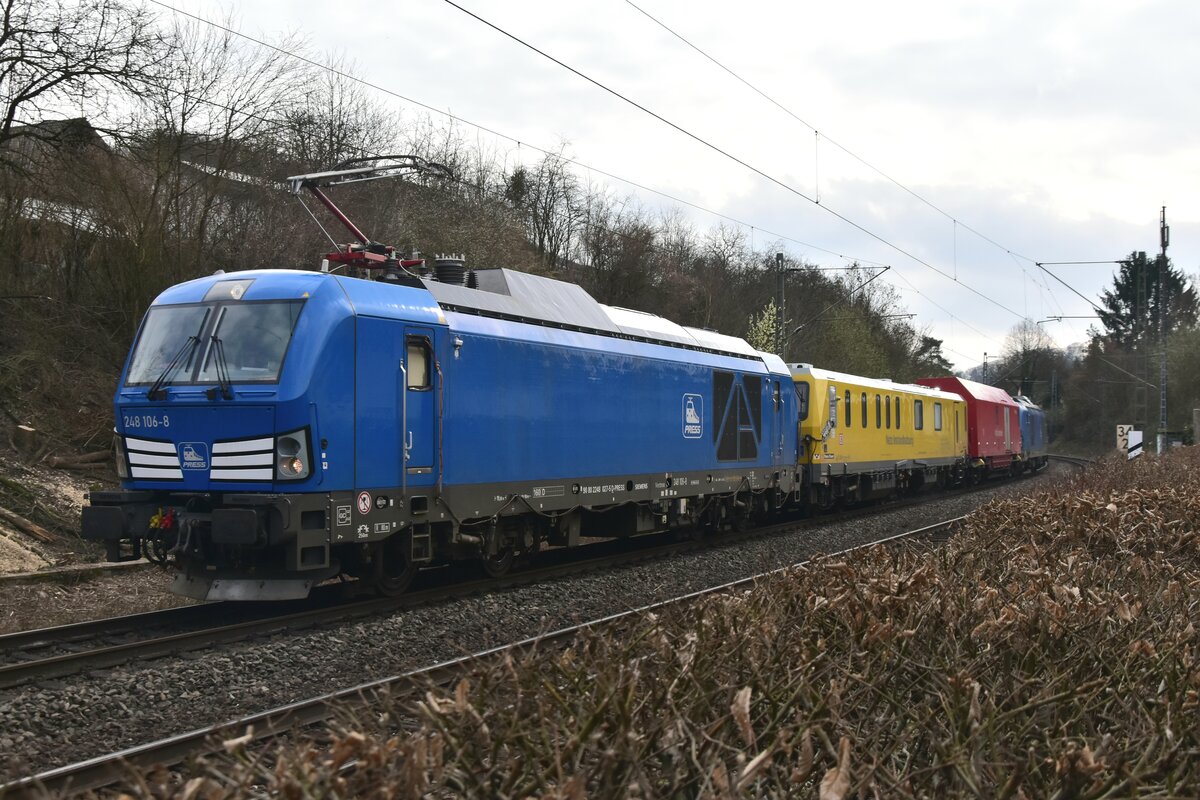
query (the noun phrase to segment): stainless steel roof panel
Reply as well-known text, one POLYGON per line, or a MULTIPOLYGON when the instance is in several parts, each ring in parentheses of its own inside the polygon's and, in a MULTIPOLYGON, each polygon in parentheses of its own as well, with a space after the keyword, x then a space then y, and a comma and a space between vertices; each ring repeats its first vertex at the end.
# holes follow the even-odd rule
POLYGON ((477 271, 480 288, 476 289, 429 280, 421 281, 441 305, 499 315, 614 333, 620 332, 594 299, 579 286, 549 278, 504 269, 477 271))

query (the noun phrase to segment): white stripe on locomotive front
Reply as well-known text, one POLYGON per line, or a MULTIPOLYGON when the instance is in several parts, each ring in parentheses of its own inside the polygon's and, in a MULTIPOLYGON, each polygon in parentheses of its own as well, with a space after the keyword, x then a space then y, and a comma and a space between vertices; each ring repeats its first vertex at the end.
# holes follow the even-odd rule
POLYGON ((212 449, 213 454, 240 453, 258 451, 274 451, 274 438, 268 437, 248 440, 214 443, 212 449))
POLYGON ((269 466, 273 465, 273 454, 269 452, 246 455, 214 455, 212 458, 212 464, 213 468, 222 467, 253 466, 269 466))
POLYGON ((214 469, 210 472, 210 478, 214 480, 270 481, 274 478, 273 469, 214 469))
POLYGON ((129 452, 128 455, 131 466, 141 465, 142 466, 154 466, 175 467, 179 467, 179 461, 176 456, 152 455, 136 452, 129 452))
POLYGON ((169 442, 164 442, 143 440, 128 436, 125 439, 127 450, 135 450, 154 453, 175 453, 175 445, 169 442))
POLYGON ((181 480, 183 476, 180 469, 170 469, 151 467, 145 467, 131 466, 132 476, 136 478, 157 479, 168 479, 181 480))

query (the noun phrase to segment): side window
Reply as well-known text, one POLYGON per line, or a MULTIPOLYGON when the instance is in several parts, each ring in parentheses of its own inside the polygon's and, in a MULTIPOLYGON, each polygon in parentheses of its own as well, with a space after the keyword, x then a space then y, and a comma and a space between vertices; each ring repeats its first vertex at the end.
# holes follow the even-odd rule
POLYGON ((795 383, 795 390, 797 397, 798 418, 802 421, 807 419, 809 411, 809 384, 804 381, 799 381, 795 383))
POLYGON ((914 430, 923 430, 923 401, 917 398, 914 402, 914 430))
POLYGON ((936 432, 942 430, 942 407, 941 403, 935 402, 934 405, 934 428, 936 432))
POLYGON ((407 339, 407 389, 418 390, 430 388, 430 356, 428 340, 416 337, 407 339))
POLYGON ((850 389, 845 391, 845 418, 844 423, 847 428, 852 427, 852 397, 850 389))
POLYGON ((868 397, 866 392, 861 392, 861 426, 865 429, 868 425, 868 397))
POLYGON ((875 407, 876 427, 877 429, 882 428, 882 413, 881 398, 879 394, 875 394, 875 407))
POLYGON ((892 427, 892 407, 891 398, 884 397, 883 402, 885 409, 885 427, 889 429, 892 427))
POLYGON ((779 381, 774 381, 773 385, 772 394, 774 407, 777 412, 781 408, 781 390, 779 381))
POLYGON ((896 428, 900 430, 901 424, 901 399, 898 395, 894 400, 895 410, 895 416, 896 428))

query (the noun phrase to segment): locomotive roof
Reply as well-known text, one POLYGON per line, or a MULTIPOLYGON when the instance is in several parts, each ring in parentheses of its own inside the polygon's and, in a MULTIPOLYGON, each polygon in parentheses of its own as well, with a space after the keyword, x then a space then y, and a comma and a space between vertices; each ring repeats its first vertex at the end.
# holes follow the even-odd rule
POLYGON ((816 379, 842 383, 889 392, 902 391, 906 393, 939 399, 960 401, 960 395, 935 388, 913 384, 904 384, 885 379, 867 378, 845 373, 814 367, 808 364, 793 363, 788 365, 793 378, 805 376, 810 376, 816 379))
POLYGON ((682 345, 687 347, 733 354, 758 359, 764 357, 742 339, 713 332, 681 326, 665 318, 644 312, 604 305, 598 302, 584 289, 576 284, 508 269, 499 268, 476 271, 478 289, 426 279, 421 282, 444 310, 459 311, 522 321, 531 321, 569 329, 588 331, 682 345))
POLYGON ((601 304, 577 284, 502 268, 476 271, 478 289, 423 278, 406 284, 387 284, 318 272, 291 270, 252 270, 215 274, 179 284, 164 291, 153 303, 160 304, 199 302, 213 283, 231 280, 253 280, 246 290, 245 300, 306 296, 327 281, 339 282, 358 311, 371 307, 417 315, 423 322, 445 323, 441 310, 456 311, 509 320, 531 322, 566 329, 676 345, 695 349, 750 358, 766 363, 770 372, 785 373, 781 359, 759 352, 742 339, 711 331, 685 327, 653 314, 601 304), (422 287, 431 295, 436 305, 420 299, 422 287), (394 291, 379 292, 381 285, 394 291))

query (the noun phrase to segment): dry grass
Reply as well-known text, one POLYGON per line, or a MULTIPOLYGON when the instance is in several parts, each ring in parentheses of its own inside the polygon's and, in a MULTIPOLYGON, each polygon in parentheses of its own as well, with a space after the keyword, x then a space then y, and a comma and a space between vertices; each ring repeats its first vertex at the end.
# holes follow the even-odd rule
MULTIPOLYGON (((194 797, 241 797, 263 792, 286 797, 817 797, 821 798, 994 797, 1019 798, 1183 797, 1197 795, 1199 685, 1194 618, 1200 574, 1200 447, 1130 464, 1116 461, 1027 497, 995 499, 972 517, 965 533, 936 551, 876 548, 847 558, 831 558, 768 580, 741 594, 713 597, 611 632, 584 636, 565 652, 548 650, 483 666, 450 691, 430 686, 418 703, 382 700, 369 712, 343 718, 324 744, 291 743, 272 753, 249 755, 234 741, 226 754, 196 766, 186 790, 194 797)), ((162 774, 145 777, 136 794, 167 794, 162 774)))

